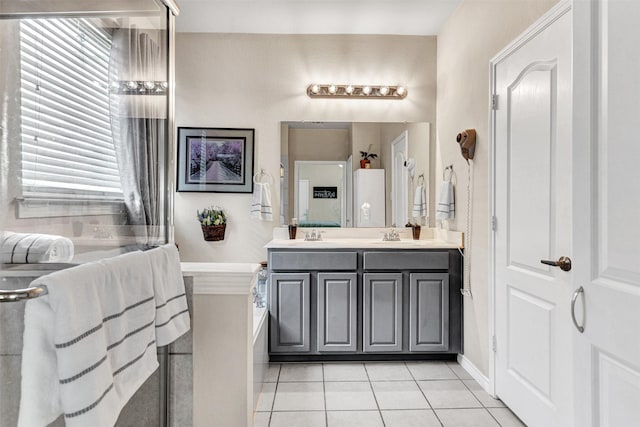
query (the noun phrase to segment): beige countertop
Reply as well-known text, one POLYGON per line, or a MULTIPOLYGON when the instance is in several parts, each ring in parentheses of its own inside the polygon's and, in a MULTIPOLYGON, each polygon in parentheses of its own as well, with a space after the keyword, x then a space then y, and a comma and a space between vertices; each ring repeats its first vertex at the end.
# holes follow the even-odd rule
POLYGON ((306 241, 303 239, 290 240, 286 239, 275 239, 266 244, 264 248, 271 249, 340 249, 344 248, 377 249, 453 249, 462 247, 458 244, 437 239, 426 239, 422 240, 402 239, 399 241, 382 241, 381 239, 359 238, 338 238, 336 239, 328 239, 320 241, 306 241))
POLYGON ((270 249, 339 249, 343 248, 358 249, 449 249, 464 248, 464 233, 458 231, 436 228, 422 227, 419 240, 412 240, 411 228, 403 227, 394 229, 399 235, 400 241, 383 241, 383 236, 393 228, 298 228, 296 239, 288 239, 288 232, 286 227, 276 227, 273 231, 273 239, 263 247, 270 249), (322 241, 304 241, 305 234, 313 231, 322 236, 322 241))

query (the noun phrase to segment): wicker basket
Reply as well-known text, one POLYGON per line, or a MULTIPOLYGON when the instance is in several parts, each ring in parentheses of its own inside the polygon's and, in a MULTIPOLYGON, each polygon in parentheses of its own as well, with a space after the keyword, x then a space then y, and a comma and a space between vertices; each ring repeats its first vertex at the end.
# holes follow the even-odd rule
POLYGON ((204 238, 205 241, 219 241, 224 240, 224 238, 226 227, 226 223, 221 225, 201 225, 204 238))

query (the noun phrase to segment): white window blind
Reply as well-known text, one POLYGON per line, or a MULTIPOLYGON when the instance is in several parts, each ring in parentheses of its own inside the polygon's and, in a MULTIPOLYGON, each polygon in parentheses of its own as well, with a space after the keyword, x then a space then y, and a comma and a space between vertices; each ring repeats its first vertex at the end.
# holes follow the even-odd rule
POLYGON ((111 38, 110 33, 84 19, 22 19, 20 25, 21 109, 22 149, 22 189, 24 198, 62 200, 69 199, 111 201, 122 200, 122 193, 110 125, 108 69, 111 38))

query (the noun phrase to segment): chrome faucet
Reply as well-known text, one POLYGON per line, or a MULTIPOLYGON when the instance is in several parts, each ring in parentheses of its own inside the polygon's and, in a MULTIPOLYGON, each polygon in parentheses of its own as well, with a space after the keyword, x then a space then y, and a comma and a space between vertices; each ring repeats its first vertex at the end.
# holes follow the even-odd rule
POLYGON ((396 231, 393 227, 389 232, 385 233, 383 237, 383 241, 400 241, 400 236, 398 231, 396 231))
POLYGON ((322 241, 322 237, 321 232, 316 232, 315 228, 309 232, 307 232, 306 231, 304 240, 307 241, 322 241))

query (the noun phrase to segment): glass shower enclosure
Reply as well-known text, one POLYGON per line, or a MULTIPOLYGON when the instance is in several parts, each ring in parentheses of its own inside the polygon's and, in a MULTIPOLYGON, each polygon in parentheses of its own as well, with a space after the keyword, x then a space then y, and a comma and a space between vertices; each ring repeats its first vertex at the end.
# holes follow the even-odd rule
MULTIPOLYGON (((5 291, 27 288, 35 277, 67 267, 133 250, 149 248, 172 241, 173 69, 174 23, 178 8, 172 0, 73 0, 64 2, 52 0, 16 1, 0 0, 0 290, 5 291)), ((21 396, 20 381, 24 301, 0 302, 0 427, 16 427, 21 396)), ((122 412, 117 426, 163 426, 171 424, 167 414, 167 349, 159 349, 161 368, 145 384, 122 412)), ((11 300, 11 294, 4 292, 0 299, 11 300)), ((64 426, 62 418, 51 425, 64 426)))

